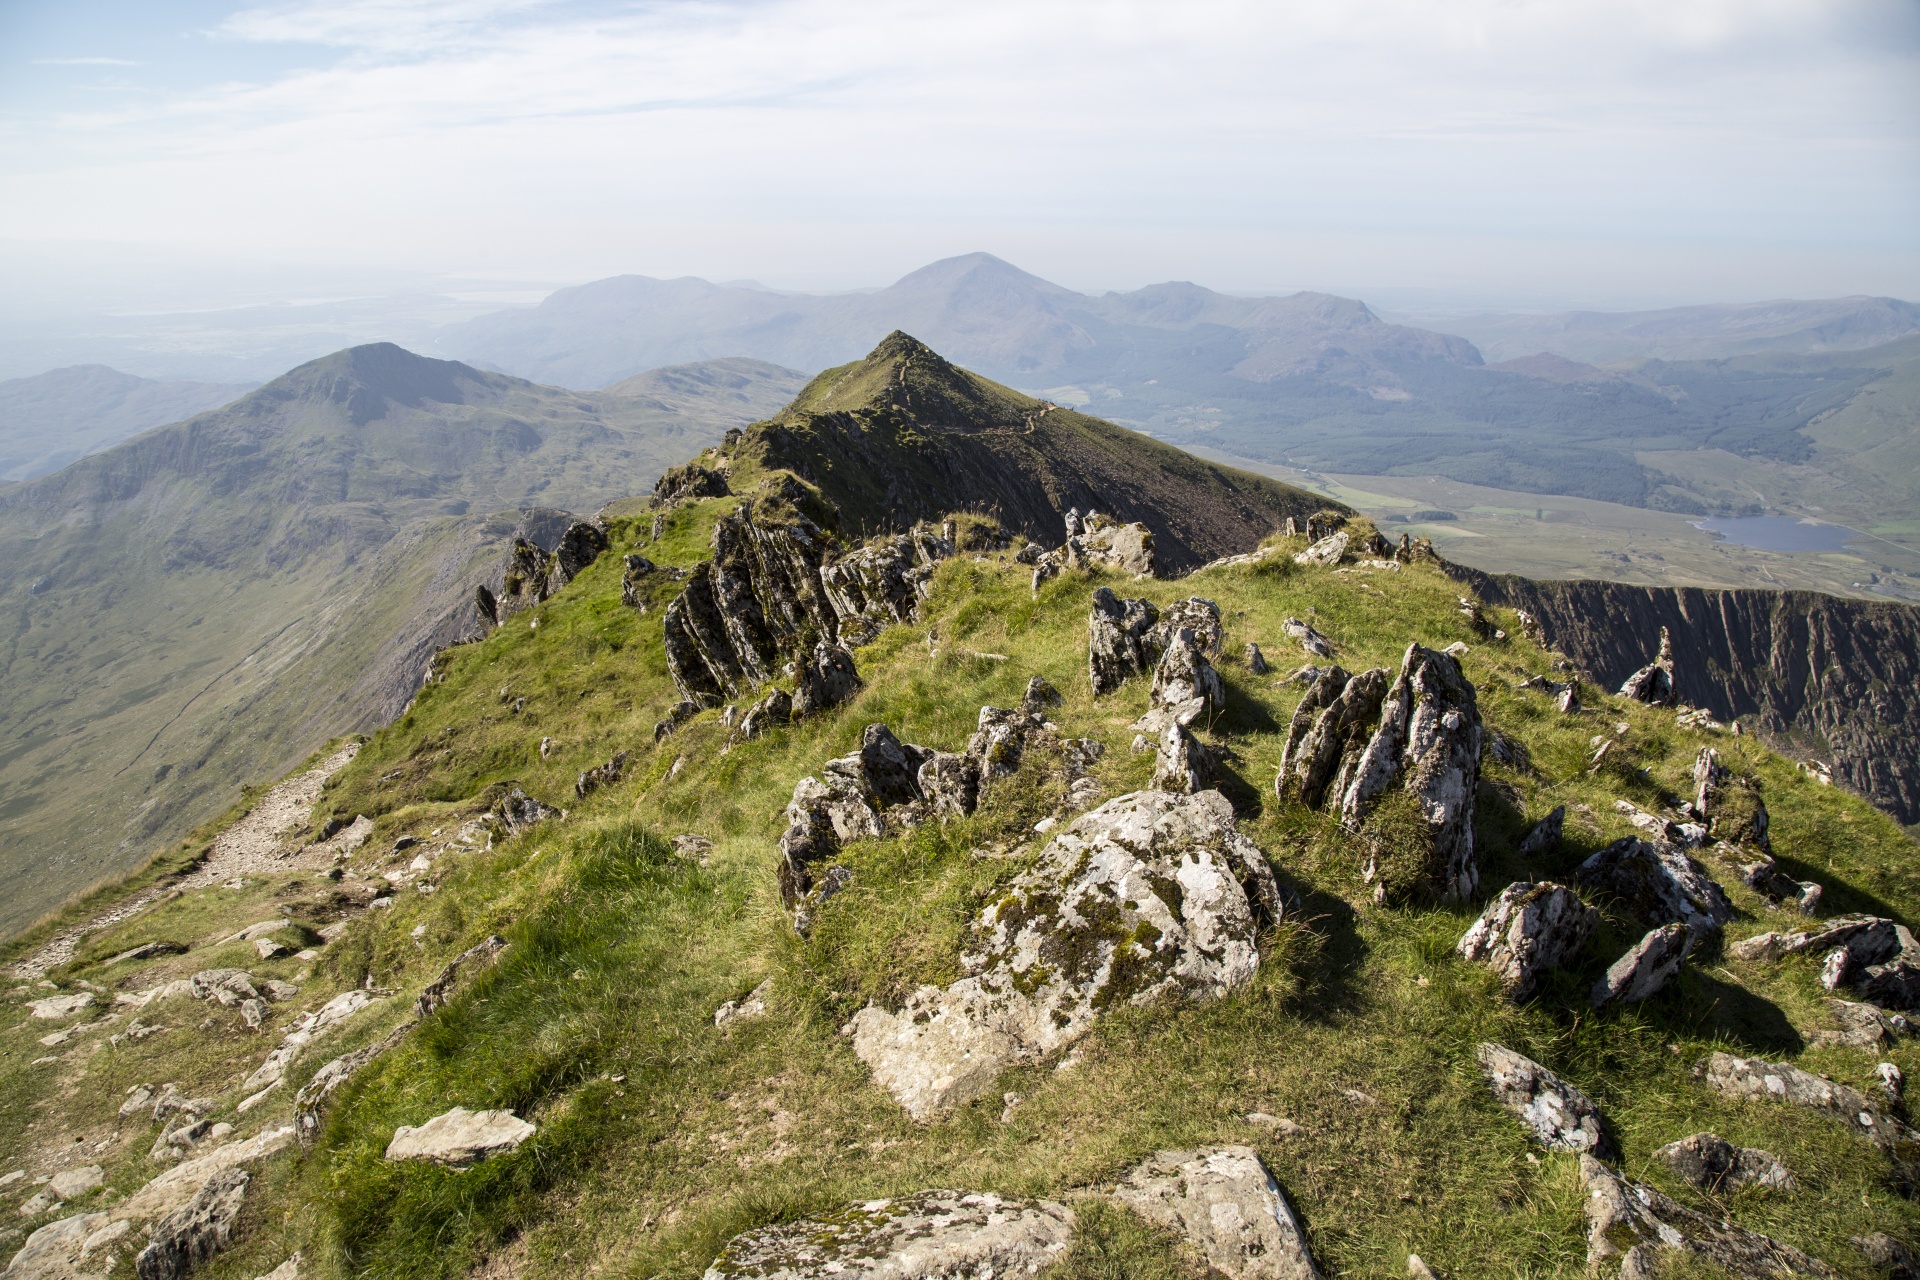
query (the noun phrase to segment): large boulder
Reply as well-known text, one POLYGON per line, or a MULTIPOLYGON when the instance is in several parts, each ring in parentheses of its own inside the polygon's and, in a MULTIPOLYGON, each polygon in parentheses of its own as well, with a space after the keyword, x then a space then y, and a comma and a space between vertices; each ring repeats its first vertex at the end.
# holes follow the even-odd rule
POLYGON ((417 1126, 399 1126, 384 1153, 387 1160, 424 1160, 461 1169, 517 1148, 536 1132, 536 1126, 517 1117, 511 1110, 483 1110, 476 1112, 456 1107, 417 1126))
POLYGON ((1690 1254, 1741 1280, 1783 1280, 1792 1276, 1834 1277, 1832 1269, 1796 1248, 1714 1216, 1686 1208, 1651 1187, 1629 1181, 1600 1160, 1584 1153, 1579 1160, 1588 1230, 1588 1267, 1596 1270, 1617 1260, 1622 1279, 1649 1280, 1664 1270, 1656 1258, 1661 1253, 1690 1254))
POLYGON ((1202 597, 1188 597, 1171 603, 1161 610, 1158 619, 1146 632, 1145 644, 1148 654, 1164 653, 1173 642, 1174 633, 1183 628, 1192 633, 1194 644, 1205 658, 1216 661, 1224 657, 1224 628, 1221 612, 1216 602, 1202 597))
POLYGON ((1613 963, 1591 990, 1591 1003, 1597 1009, 1616 1003, 1637 1003, 1650 998, 1666 987, 1679 972, 1697 936, 1685 924, 1671 923, 1648 932, 1635 946, 1613 963))
POLYGON ((937 1190, 909 1196, 865 1201, 825 1217, 772 1225, 734 1236, 706 1270, 704 1280, 961 1280, 1031 1280, 1070 1247, 1075 1215, 1062 1204, 981 1193, 937 1190))
POLYGON ((1308 548, 1294 555, 1293 560, 1296 564, 1324 567, 1335 565, 1345 556, 1350 542, 1349 534, 1340 530, 1314 542, 1308 548))
POLYGON ((1592 940, 1599 916, 1570 889, 1552 882, 1511 884, 1495 898, 1456 946, 1458 953, 1467 960, 1486 964, 1497 976, 1509 999, 1519 1003, 1533 997, 1546 975, 1580 953, 1592 940))
POLYGON ((1340 796, 1359 763, 1386 694, 1388 673, 1381 667, 1351 677, 1336 664, 1318 672, 1291 718, 1274 786, 1276 797, 1319 807, 1329 794, 1340 796))
POLYGON ((1320 1274, 1308 1249, 1305 1233, 1273 1176, 1251 1147, 1231 1146, 1191 1151, 1161 1151, 1130 1171, 1113 1192, 1113 1198, 1152 1222, 1179 1232, 1214 1270, 1231 1280, 1319 1280, 1320 1274))
POLYGON ((1074 569, 1107 569, 1139 576, 1154 576, 1158 570, 1153 533, 1143 523, 1121 523, 1100 513, 1090 511, 1081 523, 1081 532, 1070 532, 1062 549, 1065 566, 1074 569))
POLYGON ((1109 588, 1103 586, 1093 591, 1089 619, 1089 673, 1093 692, 1098 695, 1114 691, 1128 678, 1153 670, 1152 647, 1146 636, 1160 616, 1155 605, 1143 599, 1122 600, 1109 588))
POLYGON ((921 987, 897 1013, 871 1005, 853 1018, 855 1051, 914 1119, 928 1119, 989 1092, 1005 1066, 1044 1058, 1080 1038, 1109 1006, 1173 997, 1195 999, 1221 995, 1248 982, 1258 968, 1257 930, 1284 909, 1280 888, 1259 849, 1238 830, 1228 801, 1216 791, 1183 796, 1149 790, 1120 797, 1077 819, 1051 841, 1032 870, 1014 880, 974 922, 960 963, 964 977, 945 989, 921 987))
POLYGON ((1670 923, 1681 923, 1697 936, 1717 932, 1733 917, 1733 906, 1726 894, 1696 861, 1674 845, 1628 836, 1590 855, 1572 874, 1579 886, 1613 897, 1642 927, 1655 928, 1670 923))
POLYGON ((665 470, 656 482, 653 498, 657 504, 672 505, 697 499, 728 496, 731 492, 726 477, 722 472, 692 463, 665 470))
POLYGON ((1501 1045, 1485 1041, 1478 1046, 1477 1057, 1496 1100, 1521 1119, 1534 1141, 1551 1150, 1596 1154, 1609 1159, 1618 1154, 1597 1105, 1581 1091, 1540 1064, 1501 1045))
POLYGON ((1351 826, 1361 829, 1370 810, 1392 789, 1410 795, 1423 827, 1414 850, 1389 850, 1376 840, 1366 873, 1379 890, 1394 893, 1383 874, 1387 858, 1408 858, 1413 864, 1402 877, 1414 887, 1445 901, 1470 901, 1478 889, 1478 868, 1474 853, 1473 811, 1478 781, 1483 732, 1474 689, 1452 656, 1414 643, 1407 648, 1400 673, 1383 702, 1379 725, 1354 768, 1351 781, 1341 797, 1341 816, 1351 826))
POLYGON ((231 1243, 234 1225, 241 1211, 250 1175, 244 1168, 227 1168, 208 1180, 186 1204, 162 1217, 151 1229, 149 1244, 136 1256, 134 1267, 138 1280, 184 1280, 199 1266, 224 1250, 231 1243))

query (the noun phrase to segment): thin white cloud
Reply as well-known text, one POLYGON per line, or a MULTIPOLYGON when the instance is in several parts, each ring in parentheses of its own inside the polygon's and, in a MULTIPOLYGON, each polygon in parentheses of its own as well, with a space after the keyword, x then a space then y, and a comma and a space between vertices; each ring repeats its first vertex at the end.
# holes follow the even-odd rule
POLYGON ((1178 5, 1138 2, 754 0, 585 5, 547 0, 305 0, 243 8, 215 29, 229 46, 311 46, 318 60, 304 69, 195 88, 136 109, 55 112, 0 122, 0 234, 31 235, 78 222, 92 233, 135 239, 143 225, 176 237, 197 228, 257 245, 551 259, 554 247, 643 269, 662 257, 805 240, 877 243, 872 228, 1127 229, 1158 238, 1359 233, 1812 246, 1853 253, 1920 252, 1920 12, 1904 0, 1195 0, 1178 5))
POLYGON ((71 57, 36 58, 31 60, 33 65, 60 66, 139 66, 144 64, 138 61, 121 58, 104 56, 79 56, 71 57))

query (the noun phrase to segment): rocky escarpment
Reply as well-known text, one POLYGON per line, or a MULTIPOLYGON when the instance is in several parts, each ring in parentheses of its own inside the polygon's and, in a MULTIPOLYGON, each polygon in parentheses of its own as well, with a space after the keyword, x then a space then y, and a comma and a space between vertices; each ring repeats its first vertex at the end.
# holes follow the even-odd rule
POLYGON ((1671 639, 1674 695, 1682 703, 1705 709, 1719 720, 1752 719, 1765 733, 1788 738, 1831 762, 1833 780, 1874 802, 1905 824, 1920 822, 1920 609, 1908 605, 1850 600, 1808 592, 1655 587, 1592 581, 1541 582, 1449 566, 1449 572, 1471 583, 1484 602, 1518 608, 1530 614, 1544 642, 1564 653, 1605 688, 1616 688, 1647 666, 1664 627, 1671 639))
POLYGON ((1058 545, 1067 511, 1104 511, 1122 526, 1137 522, 1151 533, 1153 562, 1164 572, 1183 572, 1222 556, 1250 551, 1291 517, 1302 519, 1329 506, 1325 498, 1253 475, 1211 464, 1116 425, 1024 395, 958 368, 903 332, 885 338, 865 360, 821 373, 781 415, 746 429, 736 454, 769 470, 789 469, 818 487, 844 514, 852 533, 897 531, 959 510, 989 514, 1006 529, 1048 546, 1058 545))

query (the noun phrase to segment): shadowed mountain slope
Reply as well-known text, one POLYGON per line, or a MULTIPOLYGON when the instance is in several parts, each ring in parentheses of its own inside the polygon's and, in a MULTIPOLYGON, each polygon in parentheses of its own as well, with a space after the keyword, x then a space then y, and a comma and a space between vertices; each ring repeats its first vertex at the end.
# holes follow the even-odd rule
POLYGON ((220 410, 153 431, 36 481, 0 490, 0 550, 11 570, 0 590, 0 928, 15 928, 84 883, 127 864, 233 800, 236 779, 280 771, 331 735, 385 723, 412 696, 431 653, 472 627, 459 609, 521 522, 513 509, 539 505, 590 513, 611 498, 648 486, 659 470, 786 400, 798 379, 773 369, 686 370, 655 375, 677 398, 565 392, 380 345, 347 349, 300 367, 220 410), (722 388, 711 408, 701 397, 707 385, 722 388))
POLYGON ((1153 530, 1162 568, 1179 572, 1218 557, 1250 550, 1291 516, 1303 517, 1330 504, 1319 495, 1204 461, 1125 428, 1011 390, 955 366, 912 337, 895 331, 864 360, 819 374, 778 416, 749 428, 738 454, 768 469, 789 469, 816 485, 839 506, 849 528, 865 534, 963 510, 988 513, 1009 529, 1050 546, 1060 541, 1064 511, 1097 509, 1125 521, 1142 521, 1153 530))
POLYGON ((248 385, 158 381, 126 374, 103 365, 82 365, 0 382, 0 482, 26 480, 58 470, 78 458, 149 429, 218 406, 246 392, 248 385))

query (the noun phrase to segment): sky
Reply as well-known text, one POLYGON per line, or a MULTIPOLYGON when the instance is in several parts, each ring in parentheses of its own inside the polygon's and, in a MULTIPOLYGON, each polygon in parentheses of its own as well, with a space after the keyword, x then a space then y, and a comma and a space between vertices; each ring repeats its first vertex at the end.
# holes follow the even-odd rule
POLYGON ((190 0, 0 0, 0 269, 30 267, 46 290, 115 305, 184 306, 222 272, 285 292, 441 277, 507 293, 626 272, 742 279, 806 291, 880 286, 933 259, 983 249, 1070 287, 1094 291, 1186 278, 1232 293, 1325 289, 1410 308, 1634 306, 1865 293, 1920 298, 1920 5, 1911 0, 1198 0, 1131 4, 1055 0, 649 0, 335 0, 241 5, 190 0))

